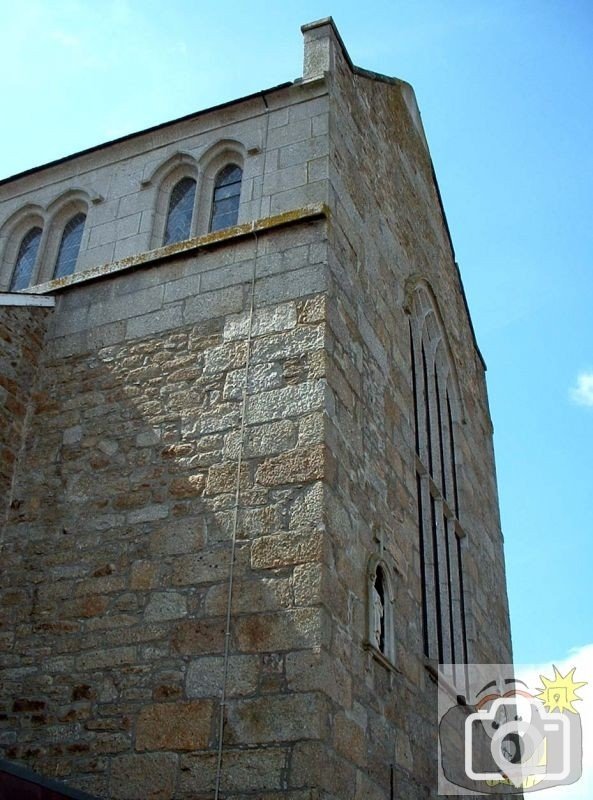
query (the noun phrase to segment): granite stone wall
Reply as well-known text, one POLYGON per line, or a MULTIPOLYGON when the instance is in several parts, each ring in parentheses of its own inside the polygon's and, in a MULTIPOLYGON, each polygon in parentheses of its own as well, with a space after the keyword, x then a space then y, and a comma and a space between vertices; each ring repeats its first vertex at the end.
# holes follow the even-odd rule
POLYGON ((3 525, 12 497, 12 486, 15 467, 23 441, 23 436, 34 388, 38 363, 46 330, 48 317, 53 312, 48 308, 0 305, 0 526, 3 525))
POLYGON ((325 542, 322 481, 327 470, 324 442, 325 376, 325 224, 321 222, 288 229, 137 274, 69 289, 60 299, 37 378, 35 401, 15 482, 13 508, 5 532, 2 555, 4 580, 0 600, 3 627, 1 737, 4 756, 105 798, 190 798, 211 796, 214 787, 232 539, 236 536, 222 787, 227 797, 285 790, 283 798, 308 798, 307 744, 328 736, 327 710, 316 672, 324 625, 318 587, 325 542), (254 315, 250 315, 252 286, 241 269, 242 257, 256 275, 254 315), (181 305, 180 318, 168 315, 165 299, 181 305), (284 265, 282 275, 266 275, 271 263, 284 265), (214 272, 220 277, 218 289, 203 278, 214 272), (242 392, 249 351, 246 405, 242 392), (203 280, 201 295, 192 274, 203 280))

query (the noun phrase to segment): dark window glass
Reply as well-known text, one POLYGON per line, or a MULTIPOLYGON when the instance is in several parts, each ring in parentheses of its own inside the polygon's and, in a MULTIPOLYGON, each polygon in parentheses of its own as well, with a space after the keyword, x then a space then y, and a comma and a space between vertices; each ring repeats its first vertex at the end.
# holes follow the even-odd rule
POLYGON ((42 233, 41 227, 34 227, 26 234, 21 243, 18 254, 9 289, 11 291, 18 291, 27 287, 30 282, 37 255, 42 233))
POLYGON ((53 278, 56 279, 72 274, 74 272, 79 252, 86 216, 84 213, 78 213, 68 221, 64 229, 56 261, 53 278))
POLYGON ((210 231, 217 231, 237 224, 242 177, 242 171, 240 167, 230 163, 220 171, 216 178, 213 199, 210 231))
POLYGON ((196 181, 186 176, 174 186, 170 197, 163 243, 165 245, 190 238, 196 188, 196 181))

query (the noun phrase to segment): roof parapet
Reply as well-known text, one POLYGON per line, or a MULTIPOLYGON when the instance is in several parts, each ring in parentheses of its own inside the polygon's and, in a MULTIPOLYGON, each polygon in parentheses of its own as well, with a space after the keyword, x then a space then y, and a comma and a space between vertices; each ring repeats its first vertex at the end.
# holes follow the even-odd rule
POLYGON ((352 67, 352 63, 332 17, 331 16, 301 26, 304 40, 303 81, 308 81, 323 78, 326 73, 334 70, 335 66, 336 47, 340 49, 352 67))

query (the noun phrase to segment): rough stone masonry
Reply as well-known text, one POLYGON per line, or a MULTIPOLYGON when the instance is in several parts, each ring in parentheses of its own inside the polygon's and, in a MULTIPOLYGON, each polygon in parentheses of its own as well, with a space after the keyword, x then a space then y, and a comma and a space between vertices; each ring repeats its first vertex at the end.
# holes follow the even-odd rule
POLYGON ((427 337, 450 366, 457 406, 446 428, 455 440, 458 511, 430 484, 432 496, 456 526, 464 582, 454 613, 462 613, 468 659, 500 663, 510 660, 510 636, 484 363, 477 348, 415 98, 408 84, 354 67, 331 20, 306 25, 303 79, 98 147, 7 180, 0 185, 1 290, 8 288, 18 242, 30 223, 43 226, 42 254, 19 305, 0 305, 0 480, 2 487, 0 738, 3 757, 101 799, 128 800, 207 800, 218 794, 228 800, 416 800, 436 796, 436 691, 433 659, 426 651, 426 564, 417 489, 424 479, 414 445, 419 425, 410 342, 418 291, 431 302, 427 337), (212 186, 206 182, 212 152, 222 165, 227 151, 243 161, 238 224, 213 234, 206 227, 212 186), (161 247, 165 176, 194 168, 199 177, 191 238, 161 247), (85 201, 87 214, 76 270, 66 278, 51 280, 52 214, 63 200, 65 209, 85 201), (391 587, 393 655, 388 657, 369 630, 369 585, 380 562, 391 587), (56 309, 27 306, 26 297, 55 296, 56 309))

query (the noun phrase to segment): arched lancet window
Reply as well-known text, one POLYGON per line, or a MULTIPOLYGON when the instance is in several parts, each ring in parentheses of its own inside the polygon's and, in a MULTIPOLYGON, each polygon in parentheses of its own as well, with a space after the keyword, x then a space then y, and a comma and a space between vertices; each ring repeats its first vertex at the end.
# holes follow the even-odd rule
POLYGON ((217 231, 237 224, 242 178, 242 170, 237 164, 228 164, 219 171, 215 179, 210 226, 209 231, 217 231))
POLYGON ((368 641, 372 648, 393 663, 395 655, 393 610, 393 596, 391 586, 391 576, 385 563, 381 561, 370 565, 369 573, 368 594, 368 641))
POLYGON ((426 287, 419 285, 414 292, 410 304, 410 360, 414 408, 417 494, 422 597, 423 642, 425 655, 442 663, 467 663, 468 656, 462 544, 465 534, 460 520, 457 455, 455 436, 454 410, 457 406, 458 388, 444 333, 436 307, 426 287))
POLYGON ((196 190, 196 181, 189 177, 184 177, 176 183, 171 192, 167 214, 163 244, 164 245, 182 241, 190 237, 196 190))
POLYGON ((75 269, 86 219, 86 215, 80 211, 68 221, 64 227, 54 270, 53 278, 55 279, 64 277, 73 273, 75 269))
POLYGON ((12 277, 8 291, 19 291, 27 287, 30 283, 38 252, 43 229, 39 227, 32 227, 24 237, 21 243, 18 253, 12 277))

